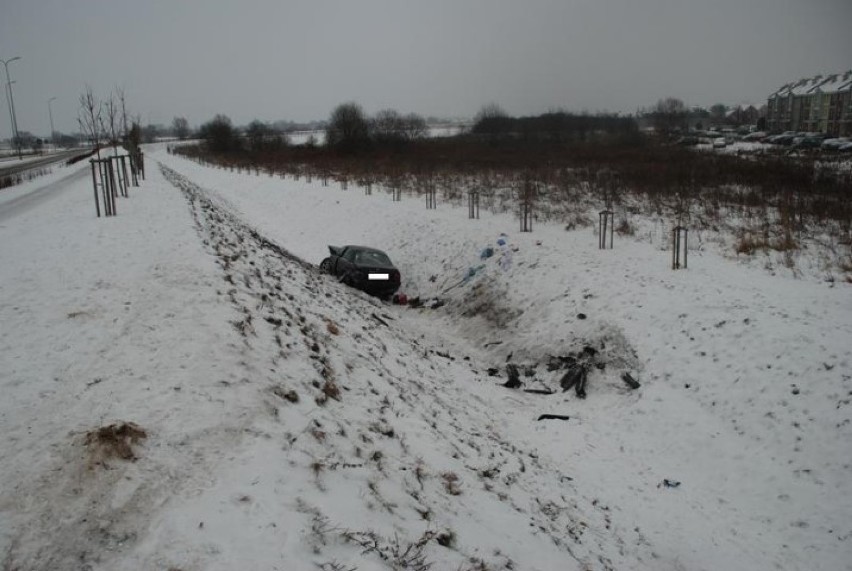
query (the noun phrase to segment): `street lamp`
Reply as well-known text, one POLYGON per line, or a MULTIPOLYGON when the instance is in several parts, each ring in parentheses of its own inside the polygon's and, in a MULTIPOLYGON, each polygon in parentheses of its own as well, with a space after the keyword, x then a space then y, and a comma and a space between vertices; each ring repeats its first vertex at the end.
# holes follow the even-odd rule
POLYGON ((57 98, 54 96, 48 100, 48 105, 50 122, 51 132, 51 138, 54 149, 54 153, 56 150, 56 139, 54 126, 53 122, 51 105, 52 101, 57 98))
POLYGON ((6 60, 0 59, 0 62, 4 63, 6 78, 7 98, 10 111, 10 117, 12 124, 14 143, 17 147, 19 160, 22 157, 16 119, 12 89, 11 84, 12 84, 9 73, 8 64, 21 59, 20 55, 6 60))

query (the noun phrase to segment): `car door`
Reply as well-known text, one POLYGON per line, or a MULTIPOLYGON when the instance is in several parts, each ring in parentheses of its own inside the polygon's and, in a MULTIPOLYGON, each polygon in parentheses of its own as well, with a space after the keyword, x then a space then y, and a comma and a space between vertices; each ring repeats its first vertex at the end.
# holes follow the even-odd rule
POLYGON ((354 266, 354 260, 357 250, 353 248, 345 248, 341 253, 340 257, 338 258, 335 270, 335 275, 342 278, 350 273, 354 266))

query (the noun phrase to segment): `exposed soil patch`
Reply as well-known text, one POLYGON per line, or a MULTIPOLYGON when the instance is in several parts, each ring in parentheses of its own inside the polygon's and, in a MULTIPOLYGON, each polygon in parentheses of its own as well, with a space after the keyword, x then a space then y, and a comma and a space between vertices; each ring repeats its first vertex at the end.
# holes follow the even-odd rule
POLYGON ((117 458, 128 461, 133 461, 137 459, 132 447, 143 439, 147 438, 146 431, 133 422, 122 422, 112 424, 86 432, 84 443, 89 451, 93 465, 105 465, 105 461, 113 458, 117 458))

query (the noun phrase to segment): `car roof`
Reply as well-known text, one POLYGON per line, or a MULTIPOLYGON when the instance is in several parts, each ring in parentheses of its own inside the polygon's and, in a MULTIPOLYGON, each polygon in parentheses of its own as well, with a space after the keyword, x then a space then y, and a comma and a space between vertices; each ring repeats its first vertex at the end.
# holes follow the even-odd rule
POLYGON ((378 252, 384 254, 386 253, 382 251, 375 248, 363 246, 355 245, 347 245, 343 247, 345 248, 343 249, 353 249, 363 251, 378 252))

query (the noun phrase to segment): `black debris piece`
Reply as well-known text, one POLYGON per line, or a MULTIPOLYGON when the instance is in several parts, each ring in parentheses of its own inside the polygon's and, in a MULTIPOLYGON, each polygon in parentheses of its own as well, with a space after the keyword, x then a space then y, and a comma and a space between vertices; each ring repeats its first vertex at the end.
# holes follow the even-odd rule
POLYGON ((586 314, 582 313, 580 313, 576 315, 579 320, 584 320, 587 318, 586 314))
POLYGON ((386 327, 389 327, 389 324, 380 317, 374 313, 370 315, 378 322, 386 327))
POLYGON ((581 371, 580 376, 575 386, 575 393, 577 397, 581 399, 586 399, 587 367, 580 366, 581 371))
POLYGON ((621 377, 624 382, 632 389, 637 389, 641 386, 639 382, 632 377, 629 373, 625 372, 621 377))
POLYGON ((560 385, 564 392, 576 386, 584 376, 585 372, 585 367, 582 365, 578 365, 574 364, 565 374, 560 381, 560 385))
POLYGON ((578 379, 578 372, 579 372, 577 368, 573 368, 564 374, 560 381, 560 385, 564 392, 568 390, 573 387, 576 383, 578 379))
POLYGON ((659 487, 673 488, 678 488, 681 484, 681 482, 679 481, 672 480, 668 479, 665 479, 656 487, 661 488, 659 487))
POLYGON ((506 371, 508 378, 507 382, 503 384, 504 387, 509 388, 519 388, 521 385, 519 372, 516 365, 510 363, 506 365, 506 371))
POLYGON ((566 415, 543 414, 538 417, 537 421, 554 419, 557 420, 563 420, 567 421, 570 417, 566 415))
POLYGON ((490 376, 498 376, 499 374, 499 369, 497 368, 492 367, 487 369, 487 374, 490 376))
POLYGON ((559 358, 550 356, 548 362, 546 366, 546 371, 551 372, 556 371, 562 368, 564 362, 559 358))
MULTIPOLYGON (((544 361, 516 364, 512 364, 513 352, 506 356, 506 372, 509 378, 503 386, 511 388, 518 388, 522 386, 540 386, 536 389, 528 389, 524 392, 544 395, 557 393, 559 389, 551 388, 552 376, 544 374, 544 380, 537 375, 541 372, 538 367, 542 364, 548 373, 560 372, 559 385, 563 393, 574 388, 577 398, 586 399, 589 376, 596 369, 605 372, 607 364, 601 352, 607 348, 602 341, 600 344, 583 346, 579 350, 570 352, 564 355, 548 355, 544 361)), ((622 379, 632 389, 640 388, 640 383, 628 373, 622 373, 622 379)), ((497 375, 497 368, 489 368, 488 372, 492 377, 497 375)))
POLYGON ((411 308, 417 308, 422 307, 422 303, 419 296, 413 298, 408 301, 408 307, 411 308))
POLYGON ((453 361, 456 359, 449 354, 450 353, 439 351, 434 351, 434 354, 453 361))

